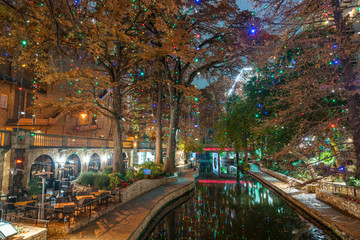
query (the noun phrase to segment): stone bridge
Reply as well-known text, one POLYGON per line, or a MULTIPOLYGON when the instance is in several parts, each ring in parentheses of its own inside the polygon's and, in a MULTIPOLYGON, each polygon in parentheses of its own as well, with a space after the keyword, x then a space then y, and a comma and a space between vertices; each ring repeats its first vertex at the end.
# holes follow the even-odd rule
MULTIPOLYGON (((72 166, 72 174, 76 177, 80 172, 95 171, 112 166, 113 157, 113 143, 112 139, 95 138, 37 133, 22 129, 15 129, 12 131, 4 131, 0 130, 0 185, 2 193, 7 193, 12 181, 12 176, 9 170, 20 166, 15 162, 19 161, 21 169, 23 167, 23 177, 22 182, 23 186, 27 186, 30 180, 36 172, 43 171, 48 171, 53 172, 54 176, 61 175, 61 171, 68 166, 72 166)), ((154 144, 146 143, 138 143, 131 141, 123 141, 123 154, 127 166, 131 166, 137 162, 137 151, 154 151, 154 144)))

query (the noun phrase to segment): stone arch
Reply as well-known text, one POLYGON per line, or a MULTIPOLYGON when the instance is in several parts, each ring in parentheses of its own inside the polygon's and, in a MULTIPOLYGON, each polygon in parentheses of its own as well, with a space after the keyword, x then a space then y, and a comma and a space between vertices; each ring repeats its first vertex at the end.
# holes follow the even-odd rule
POLYGON ((80 158, 77 154, 73 153, 67 157, 67 158, 65 162, 65 168, 66 166, 70 166, 72 165, 74 167, 69 167, 68 174, 70 179, 72 180, 79 176, 81 172, 81 162, 80 158))
POLYGON ((88 165, 88 169, 89 173, 90 171, 97 172, 101 169, 101 162, 100 155, 97 153, 93 153, 90 157, 88 165))
POLYGON ((36 173, 41 172, 49 172, 53 173, 53 174, 51 174, 47 177, 46 182, 47 187, 52 187, 54 180, 54 174, 55 165, 53 160, 49 155, 43 154, 42 154, 35 159, 30 168, 30 174, 29 172, 30 177, 30 181, 33 180, 39 180, 39 177, 36 176, 36 173))

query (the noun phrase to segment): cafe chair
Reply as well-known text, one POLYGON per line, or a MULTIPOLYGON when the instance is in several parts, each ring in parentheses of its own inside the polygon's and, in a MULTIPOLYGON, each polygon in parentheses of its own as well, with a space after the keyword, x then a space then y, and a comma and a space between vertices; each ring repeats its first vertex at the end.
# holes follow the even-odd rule
POLYGON ((65 222, 67 218, 65 217, 68 216, 68 220, 70 221, 71 215, 74 211, 75 207, 73 206, 64 206, 63 211, 63 218, 64 222, 65 222))

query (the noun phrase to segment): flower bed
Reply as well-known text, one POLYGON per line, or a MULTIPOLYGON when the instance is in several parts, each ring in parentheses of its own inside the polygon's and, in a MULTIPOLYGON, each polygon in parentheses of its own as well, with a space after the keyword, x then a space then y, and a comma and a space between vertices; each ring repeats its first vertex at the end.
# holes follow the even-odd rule
POLYGON ((334 193, 340 197, 356 203, 359 204, 360 204, 360 199, 357 197, 351 196, 344 194, 338 193, 334 193))

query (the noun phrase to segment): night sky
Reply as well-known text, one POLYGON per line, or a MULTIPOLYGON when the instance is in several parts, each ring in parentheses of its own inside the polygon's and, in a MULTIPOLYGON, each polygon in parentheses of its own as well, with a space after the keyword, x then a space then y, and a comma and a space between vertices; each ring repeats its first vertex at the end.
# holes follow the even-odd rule
MULTIPOLYGON (((237 0, 238 4, 239 5, 241 10, 246 10, 246 9, 250 10, 252 9, 251 7, 251 3, 250 5, 251 0, 237 0)), ((201 89, 207 86, 208 84, 208 82, 204 79, 197 79, 194 81, 194 85, 196 85, 198 89, 201 89)))

